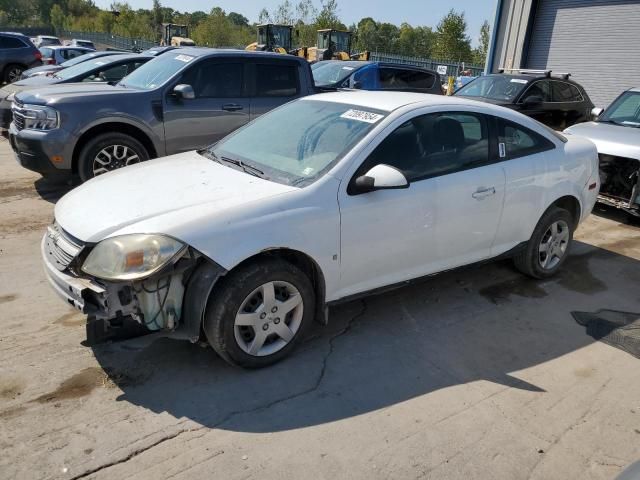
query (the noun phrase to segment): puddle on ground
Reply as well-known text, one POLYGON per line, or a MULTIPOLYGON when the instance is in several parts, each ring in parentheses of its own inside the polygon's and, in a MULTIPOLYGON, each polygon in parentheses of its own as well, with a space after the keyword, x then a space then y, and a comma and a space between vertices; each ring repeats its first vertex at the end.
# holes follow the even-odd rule
POLYGON ((607 290, 606 284, 596 277, 589 269, 589 260, 594 252, 577 255, 570 255, 557 273, 556 277, 552 277, 551 281, 556 281, 562 286, 567 289, 578 293, 591 294, 607 290))
POLYGON ((109 381, 107 376, 101 368, 95 367, 89 367, 74 375, 61 383, 57 389, 53 391, 36 398, 33 402, 42 403, 46 403, 55 401, 82 397, 88 395, 97 387, 102 386, 109 381))
POLYGON ((18 294, 10 294, 6 295, 1 295, 0 298, 0 304, 11 302, 15 300, 18 296, 18 294))
POLYGON ((81 326, 86 324, 86 316, 78 311, 72 311, 61 316, 52 323, 73 327, 76 326, 81 326))
POLYGON ((540 286, 540 282, 528 277, 523 276, 517 278, 497 283, 479 290, 479 294, 486 298, 494 304, 500 304, 510 302, 510 297, 514 295, 527 298, 543 298, 549 294, 540 286))

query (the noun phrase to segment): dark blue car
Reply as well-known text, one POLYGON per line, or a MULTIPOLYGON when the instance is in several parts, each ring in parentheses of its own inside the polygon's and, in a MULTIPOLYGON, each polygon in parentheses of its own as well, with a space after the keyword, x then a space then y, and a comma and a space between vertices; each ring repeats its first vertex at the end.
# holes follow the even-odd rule
POLYGON ((368 90, 387 90, 419 92, 443 95, 439 73, 416 66, 371 61, 349 61, 331 60, 318 62, 312 65, 312 70, 316 87, 324 88, 352 88, 368 90))

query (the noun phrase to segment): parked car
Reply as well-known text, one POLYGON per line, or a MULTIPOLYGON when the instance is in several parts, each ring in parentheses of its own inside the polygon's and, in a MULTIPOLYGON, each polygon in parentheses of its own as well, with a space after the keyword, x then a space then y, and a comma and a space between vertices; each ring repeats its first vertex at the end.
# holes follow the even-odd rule
POLYGON ((143 51, 140 53, 147 55, 158 56, 165 53, 175 50, 180 47, 170 46, 155 46, 143 51))
POLYGON ((36 47, 40 48, 46 46, 57 46, 62 45, 59 38, 54 36, 38 35, 34 43, 36 47))
POLYGON ((456 91, 454 95, 479 100, 513 109, 533 118, 556 130, 563 130, 571 125, 589 120, 593 105, 586 92, 582 86, 571 80, 569 74, 562 74, 558 76, 551 76, 552 71, 521 70, 514 74, 493 74, 479 77, 456 91))
POLYGON ((69 41, 67 45, 77 47, 83 47, 94 51, 97 49, 96 48, 93 42, 88 40, 78 39, 73 39, 69 41))
MULTIPOLYGON (((101 83, 112 85, 118 82, 123 78, 154 57, 137 54, 123 54, 106 57, 102 57, 72 66, 49 75, 36 76, 15 82, 0 89, 0 129, 8 129, 12 119, 12 102, 17 94, 24 91, 36 89, 38 96, 42 88, 54 85, 81 82, 101 83)), ((95 114, 95 112, 88 110, 88 114, 95 114)))
POLYGON ((52 74, 63 69, 76 65, 83 62, 103 57, 114 55, 120 55, 124 52, 112 51, 98 51, 94 52, 88 52, 83 55, 75 57, 62 63, 54 65, 44 65, 23 71, 20 79, 26 79, 35 76, 52 74))
POLYGON ((18 33, 0 32, 0 70, 1 80, 6 83, 11 83, 19 79, 24 70, 41 65, 42 54, 31 42, 27 36, 18 33))
POLYGON ((37 91, 29 91, 16 95, 10 136, 12 145, 24 167, 48 176, 78 174, 82 182, 105 172, 147 159, 204 147, 273 108, 289 101, 315 92, 308 62, 298 57, 270 53, 198 48, 182 48, 156 57, 127 77, 116 86, 72 85, 37 91), (34 115, 45 115, 51 120, 44 124, 29 123, 28 118, 34 115))
POLYGON ((42 62, 46 65, 56 65, 64 63, 64 62, 86 54, 92 52, 93 50, 87 48, 81 47, 53 46, 49 46, 47 47, 42 47, 39 49, 42 55, 42 62))
POLYGON ((208 148, 137 165, 96 178, 65 195, 55 206, 55 220, 42 240, 42 259, 51 285, 63 300, 97 321, 130 315, 151 330, 165 330, 179 338, 197 341, 201 331, 218 354, 228 362, 246 367, 263 367, 287 355, 315 319, 325 324, 327 305, 432 274, 495 257, 513 256, 518 269, 534 278, 549 278, 561 268, 571 248, 573 231, 591 212, 598 192, 598 158, 594 144, 574 136, 569 139, 514 111, 463 99, 414 93, 349 91, 320 94, 292 102, 265 115, 208 148))
POLYGON ((382 90, 411 91, 436 94, 443 94, 440 85, 440 77, 437 72, 414 66, 370 61, 348 61, 330 60, 313 64, 312 69, 315 85, 322 88, 355 88, 367 90, 382 90))
POLYGON ((568 134, 585 137, 595 143, 599 153, 601 186, 599 200, 604 203, 620 208, 636 217, 640 217, 640 88, 635 88, 624 92, 605 110, 598 108, 594 109, 594 121, 573 126, 564 131, 568 134))

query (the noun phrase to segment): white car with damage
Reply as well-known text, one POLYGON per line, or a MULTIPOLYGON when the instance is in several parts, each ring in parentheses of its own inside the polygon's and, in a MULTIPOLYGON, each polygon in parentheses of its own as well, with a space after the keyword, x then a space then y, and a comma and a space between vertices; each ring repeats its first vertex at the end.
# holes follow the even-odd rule
POLYGON ((148 328, 193 341, 204 335, 216 352, 230 363, 247 367, 267 366, 288 354, 314 319, 326 323, 329 305, 428 275, 496 257, 512 256, 518 269, 536 279, 554 275, 567 257, 575 227, 591 213, 599 188, 597 151, 590 141, 574 137, 568 139, 518 112, 470 100, 414 93, 353 91, 321 94, 294 101, 263 116, 205 150, 189 152, 136 165, 95 178, 65 195, 55 207, 55 219, 41 242, 46 275, 55 290, 66 302, 89 315, 89 319, 113 322, 129 315, 148 328))

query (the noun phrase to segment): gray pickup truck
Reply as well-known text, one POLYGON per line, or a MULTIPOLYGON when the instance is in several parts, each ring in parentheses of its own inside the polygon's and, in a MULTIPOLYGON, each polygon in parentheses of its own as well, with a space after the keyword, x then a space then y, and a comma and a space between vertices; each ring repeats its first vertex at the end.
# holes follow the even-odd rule
POLYGON ((278 54, 197 48, 183 48, 151 60, 114 86, 99 84, 80 84, 52 87, 22 92, 16 95, 12 108, 13 119, 9 131, 10 144, 22 166, 46 176, 77 175, 83 181, 117 168, 149 159, 201 148, 211 144, 265 112, 296 98, 316 93, 310 67, 304 59, 293 56, 278 54))

